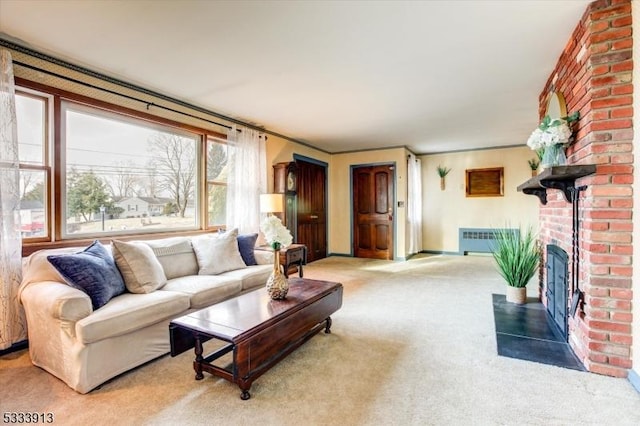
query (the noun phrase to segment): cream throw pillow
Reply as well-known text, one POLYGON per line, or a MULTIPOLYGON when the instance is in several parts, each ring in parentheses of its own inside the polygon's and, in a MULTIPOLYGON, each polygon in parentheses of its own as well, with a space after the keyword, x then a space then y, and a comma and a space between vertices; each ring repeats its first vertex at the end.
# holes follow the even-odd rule
POLYGON ((183 237, 171 237, 159 240, 149 240, 144 242, 146 245, 150 246, 161 265, 168 280, 184 276, 197 275, 199 268, 196 257, 189 238, 183 237))
POLYGON ((192 239, 192 244, 199 266, 199 275, 216 275, 225 272, 238 269, 246 268, 238 247, 237 239, 238 231, 235 229, 218 236, 213 236, 197 237, 192 239))
POLYGON ((167 280, 161 264, 156 257, 151 247, 141 242, 127 242, 116 240, 112 240, 112 248, 113 254, 116 264, 124 279, 126 288, 132 293, 150 293, 162 287, 166 284, 167 280))

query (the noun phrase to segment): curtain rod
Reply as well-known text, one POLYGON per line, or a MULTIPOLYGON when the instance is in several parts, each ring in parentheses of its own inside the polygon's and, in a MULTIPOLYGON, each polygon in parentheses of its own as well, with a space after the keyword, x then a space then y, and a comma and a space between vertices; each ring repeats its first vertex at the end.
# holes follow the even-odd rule
MULTIPOLYGON (((165 100, 172 103, 243 126, 255 130, 305 146, 324 153, 330 154, 330 152, 312 145, 300 140, 235 119, 180 100, 145 88, 131 83, 102 74, 92 70, 40 52, 8 40, 4 37, 11 37, 6 34, 0 32, 0 45, 35 58, 105 81, 116 85, 165 100)), ((34 69, 47 73, 50 72, 36 67, 34 69)), ((227 128, 232 128, 226 125, 217 123, 209 121, 227 128)), ((198 120, 210 121, 200 117, 196 117, 198 120)), ((178 110, 177 113, 187 115, 189 115, 178 110)), ((127 96, 122 94, 115 92, 118 96, 127 96)), ((98 88, 96 89, 108 91, 108 89, 98 88)), ((145 101, 140 101, 146 104, 150 104, 145 101)), ((88 84, 81 81, 80 84, 88 84)))
MULTIPOLYGON (((232 126, 230 126, 204 118, 168 107, 160 105, 132 96, 120 93, 113 90, 101 87, 50 71, 19 61, 13 60, 13 64, 21 66, 35 71, 44 73, 55 77, 87 87, 105 92, 144 104, 148 111, 152 106, 175 113, 201 120, 206 122, 224 127, 228 129, 232 129, 232 126)), ((238 129, 236 130, 240 131, 242 130, 238 129)))
MULTIPOLYGON (((166 95, 161 94, 127 82, 107 76, 77 65, 50 56, 10 42, 0 38, 0 45, 4 46, 59 66, 76 71, 94 78, 155 97, 210 115, 214 116, 251 129, 266 133, 265 129, 243 122, 185 102, 166 95)), ((109 89, 101 87, 48 70, 16 60, 12 60, 12 63, 35 71, 44 73, 61 79, 115 95, 144 104, 148 108, 155 107, 220 126, 232 130, 231 126, 161 105, 128 95, 109 89)), ((241 128, 236 130, 241 132, 241 128)))

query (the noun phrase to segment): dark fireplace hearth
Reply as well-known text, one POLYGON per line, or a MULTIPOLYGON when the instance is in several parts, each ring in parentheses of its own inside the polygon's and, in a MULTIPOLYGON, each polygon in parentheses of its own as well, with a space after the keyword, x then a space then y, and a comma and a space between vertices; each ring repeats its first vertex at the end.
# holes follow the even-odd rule
POLYGON ((581 361, 577 358, 564 337, 560 335, 558 328, 550 317, 542 303, 530 300, 525 305, 516 305, 506 301, 504 295, 493 294, 493 304, 497 349, 498 355, 556 366, 581 371, 585 371, 581 361))

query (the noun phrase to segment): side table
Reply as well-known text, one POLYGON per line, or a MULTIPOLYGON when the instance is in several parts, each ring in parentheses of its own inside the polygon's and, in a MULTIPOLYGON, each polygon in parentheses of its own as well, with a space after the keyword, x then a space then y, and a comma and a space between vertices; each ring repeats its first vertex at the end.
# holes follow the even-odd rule
POLYGON ((306 245, 300 244, 292 244, 287 247, 280 250, 280 263, 283 267, 285 277, 288 278, 290 269, 294 266, 298 267, 299 277, 303 279, 303 265, 306 264, 306 245))
MULTIPOLYGON (((279 261, 282 266, 285 277, 289 279, 289 273, 291 272, 295 273, 295 271, 290 271, 295 267, 299 273, 299 277, 303 279, 303 267, 306 263, 307 255, 307 249, 305 244, 292 244, 285 248, 281 248, 280 252, 279 261)), ((272 251, 271 247, 267 245, 255 247, 260 250, 272 251)))

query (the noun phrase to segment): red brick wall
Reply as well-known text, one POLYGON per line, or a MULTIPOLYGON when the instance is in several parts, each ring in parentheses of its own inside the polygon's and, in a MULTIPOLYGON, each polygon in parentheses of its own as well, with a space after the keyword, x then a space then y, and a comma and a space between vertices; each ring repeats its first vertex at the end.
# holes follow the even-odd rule
MULTIPOLYGON (((576 184, 589 186, 582 194, 580 204, 580 287, 585 293, 585 303, 574 317, 569 318, 569 342, 588 370, 597 373, 625 378, 631 365, 632 233, 633 132, 632 123, 632 53, 631 0, 599 0, 590 4, 563 51, 540 96, 540 117, 544 115, 549 95, 554 91, 560 91, 565 97, 568 112, 580 111, 580 120, 576 127, 576 140, 567 150, 568 164, 597 164, 596 175, 580 179, 576 184)), ((540 232, 543 245, 556 243, 567 252, 571 263, 572 251, 572 209, 558 190, 548 190, 548 205, 540 207, 540 232)))

